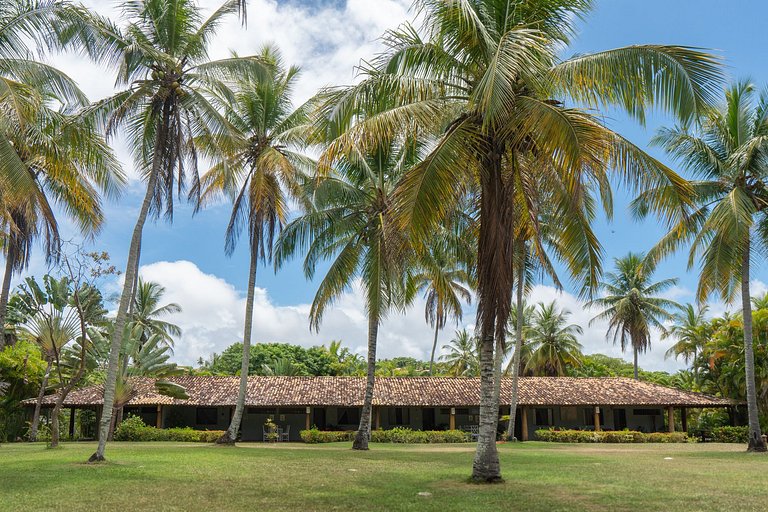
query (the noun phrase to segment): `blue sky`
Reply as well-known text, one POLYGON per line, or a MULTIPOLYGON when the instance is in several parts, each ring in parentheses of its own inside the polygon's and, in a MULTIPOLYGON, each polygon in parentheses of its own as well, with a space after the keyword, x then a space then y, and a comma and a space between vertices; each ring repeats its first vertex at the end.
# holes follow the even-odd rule
MULTIPOLYGON (((164 281, 172 297, 189 311, 199 312, 196 319, 185 313, 186 330, 179 357, 184 363, 237 341, 241 301, 247 280, 248 261, 245 247, 240 247, 230 259, 223 254, 223 234, 229 215, 229 204, 218 205, 193 216, 191 206, 179 203, 172 226, 162 219, 146 224, 141 265, 147 265, 152 278, 162 281, 175 272, 178 278, 164 281), (223 289, 231 297, 215 308, 206 308, 206 300, 223 289), (180 283, 192 287, 183 293, 169 288, 180 283), (192 286, 197 278, 202 280, 199 288, 192 286)), ((230 47, 242 54, 257 51, 258 45, 272 40, 281 46, 287 61, 300 64, 305 72, 296 94, 303 100, 321 85, 347 83, 354 79, 353 66, 376 51, 376 38, 386 29, 406 20, 408 3, 396 0, 363 0, 274 3, 266 0, 250 1, 248 31, 243 31, 236 22, 226 25, 213 53, 224 56, 230 47)), ((768 4, 759 1, 739 2, 737 10, 726 2, 711 0, 661 1, 597 0, 594 11, 579 26, 579 33, 563 56, 643 43, 676 44, 709 48, 724 58, 730 78, 749 77, 761 86, 768 81, 768 36, 763 24, 768 17, 768 4)), ((299 262, 294 260, 276 275, 271 268, 260 268, 257 280, 266 308, 270 310, 256 326, 256 341, 294 341, 304 344, 320 343, 338 337, 359 350, 364 344, 364 328, 345 326, 345 319, 354 325, 362 315, 361 302, 353 293, 338 305, 344 316, 329 319, 319 336, 308 336, 306 324, 286 330, 270 330, 269 325, 300 321, 315 291, 315 284, 305 281, 299 262), (288 311, 296 314, 289 319, 280 316, 288 311)), ((625 191, 616 190, 615 217, 611 223, 602 218, 595 225, 605 251, 607 268, 612 259, 632 251, 646 251, 665 230, 652 218, 638 223, 625 211, 629 198, 625 191)), ((107 223, 94 244, 95 248, 108 251, 117 265, 123 267, 136 211, 143 194, 141 183, 134 180, 119 202, 107 205, 107 223)), ((429 344, 429 333, 420 310, 406 314, 406 320, 391 318, 392 331, 402 330, 383 344, 383 355, 405 354, 425 357, 429 344)), ((612 127, 674 168, 661 151, 648 147, 648 141, 658 127, 674 123, 667 116, 652 115, 644 127, 614 111, 606 120, 612 127)), ((109 93, 111 86, 103 71, 73 56, 62 56, 55 61, 82 83, 83 88, 94 99, 109 93)), ((696 286, 696 273, 686 271, 686 253, 681 253, 659 265, 658 278, 679 277, 680 283, 673 296, 683 302, 692 300, 690 293, 696 286)), ((590 352, 599 350, 617 355, 597 329, 588 329, 582 341, 590 352)), ((676 364, 663 360, 661 346, 648 359, 648 367, 673 369, 676 364)), ((571 296, 566 301, 578 322, 585 323, 591 315, 584 312, 571 296)), ((114 4, 93 0, 89 3, 103 12, 114 15, 114 4)), ((756 264, 753 279, 768 283, 765 266, 756 264)), ((132 165, 119 141, 114 143, 130 174, 132 165)), ((534 299, 554 296, 554 291, 542 286, 534 299)), ((462 323, 471 325, 474 313, 470 307, 462 323)), ((31 270, 39 274, 42 267, 37 259, 31 270)), ((205 0, 202 4, 215 7, 219 0, 205 0)), ((450 328, 440 340, 450 339, 450 328)))

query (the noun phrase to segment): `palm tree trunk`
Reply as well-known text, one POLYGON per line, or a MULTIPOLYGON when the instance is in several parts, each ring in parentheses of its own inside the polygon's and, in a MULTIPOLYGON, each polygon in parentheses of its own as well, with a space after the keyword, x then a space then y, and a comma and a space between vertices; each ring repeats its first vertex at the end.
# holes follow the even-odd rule
POLYGON ((482 333, 480 349, 480 417, 476 455, 473 464, 473 470, 472 479, 481 482, 501 481, 499 460, 496 445, 496 430, 498 419, 498 407, 494 407, 494 371, 495 367, 493 330, 491 328, 489 333, 482 333))
POLYGON ((432 376, 433 374, 433 368, 435 356, 436 348, 438 340, 439 328, 439 324, 436 320, 435 325, 435 331, 432 350, 431 351, 430 363, 429 368, 429 375, 432 376))
POLYGON ((638 352, 637 348, 636 348, 633 343, 633 348, 634 374, 634 378, 635 380, 639 380, 638 366, 638 352))
POLYGON ((746 388, 747 396, 749 435, 748 452, 764 452, 768 451, 762 439, 756 399, 755 376, 753 345, 753 335, 750 287, 750 241, 747 237, 743 251, 742 260, 741 293, 742 297, 743 323, 745 351, 746 388))
POLYGON ((2 351, 5 345, 5 320, 10 291, 10 286, 12 278, 14 263, 13 251, 7 251, 2 287, 0 294, 0 351, 2 351))
POLYGON ((167 105, 159 122, 155 143, 152 166, 148 181, 145 196, 133 232, 126 265, 125 280, 114 325, 111 342, 109 359, 104 389, 103 410, 99 428, 99 444, 96 452, 89 458, 89 462, 96 462, 105 460, 104 456, 106 445, 113 420, 113 410, 119 362, 119 357, 127 314, 130 304, 133 299, 133 292, 139 264, 139 254, 143 230, 154 195, 160 169, 162 153, 166 143, 168 111, 167 105))
POLYGON ((39 427, 41 409, 52 367, 52 359, 48 358, 46 370, 44 374, 34 410, 32 422, 30 427, 29 440, 32 442, 36 441, 39 427))
POLYGON ((512 376, 510 410, 510 417, 507 435, 507 440, 515 440, 515 430, 516 412, 518 400, 518 390, 521 358, 523 326, 523 320, 524 276, 524 266, 519 271, 517 290, 516 319, 515 345, 514 349, 512 367, 512 376))
POLYGON ((376 360, 377 338, 379 323, 378 316, 373 312, 369 312, 368 339, 367 376, 365 395, 359 427, 354 440, 352 448, 355 450, 368 450, 370 432, 373 395, 374 391, 376 360))
POLYGON ((237 403, 228 428, 224 435, 217 440, 215 444, 234 445, 238 435, 245 407, 245 403, 250 363, 250 353, 252 329, 252 322, 254 302, 256 278, 258 259, 258 253, 256 248, 252 248, 251 253, 246 307, 244 323, 243 346, 243 352, 241 364, 240 381, 237 403))

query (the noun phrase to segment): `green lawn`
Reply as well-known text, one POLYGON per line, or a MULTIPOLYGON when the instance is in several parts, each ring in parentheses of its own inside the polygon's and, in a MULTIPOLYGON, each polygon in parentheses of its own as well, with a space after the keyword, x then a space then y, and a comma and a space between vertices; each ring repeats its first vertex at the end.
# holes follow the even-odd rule
POLYGON ((71 443, 52 451, 39 444, 0 445, 0 511, 60 510, 69 512, 77 510, 302 510, 433 510, 443 512, 454 510, 521 510, 536 511, 573 510, 765 510, 768 503, 768 487, 763 480, 768 456, 744 453, 741 445, 564 445, 531 443, 499 445, 505 483, 488 486, 467 484, 474 445, 376 445, 367 453, 351 452, 348 444, 320 445, 276 445, 244 444, 235 448, 173 443, 111 443, 108 448, 109 463, 94 466, 82 463, 95 449, 92 443, 71 443), (419 496, 418 492, 429 492, 431 496, 419 496))

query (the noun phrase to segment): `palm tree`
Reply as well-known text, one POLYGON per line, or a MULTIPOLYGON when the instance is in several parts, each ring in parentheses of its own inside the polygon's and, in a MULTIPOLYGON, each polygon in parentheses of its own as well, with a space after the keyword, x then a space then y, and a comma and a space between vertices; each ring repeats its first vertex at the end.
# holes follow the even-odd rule
MULTIPOLYGON (((0 103, 2 107, 0 123, 4 129, 14 126, 23 128, 27 123, 34 123, 41 106, 48 105, 52 97, 67 109, 87 104, 87 99, 72 79, 54 67, 34 60, 33 55, 35 50, 59 48, 60 44, 59 35, 78 21, 74 11, 68 3, 55 0, 5 0, 0 6, 0 103)), ((9 199, 19 198, 34 191, 35 185, 25 163, 16 154, 12 142, 4 134, 0 139, 0 204, 9 199)))
POLYGON ((225 238, 225 250, 228 256, 233 253, 243 227, 247 227, 249 237, 250 263, 243 337, 243 354, 240 385, 236 407, 227 431, 217 442, 221 444, 234 444, 239 431, 245 404, 252 330, 254 297, 258 263, 271 260, 274 235, 287 221, 289 198, 299 198, 299 183, 302 175, 312 164, 311 160, 292 149, 302 145, 303 128, 308 122, 308 105, 293 109, 291 102, 293 88, 299 76, 299 69, 293 66, 286 69, 277 50, 268 46, 261 49, 259 61, 268 66, 267 74, 249 73, 236 80, 231 101, 223 97, 219 100, 224 107, 225 116, 232 129, 200 136, 198 143, 217 163, 201 178, 202 202, 225 192, 232 197, 233 207, 225 238))
POLYGON ((681 312, 673 314, 673 325, 663 333, 663 337, 673 337, 678 341, 665 352, 665 358, 673 357, 677 359, 681 357, 686 364, 693 361, 693 378, 696 383, 698 376, 698 367, 695 363, 695 359, 713 335, 712 323, 706 317, 708 308, 705 304, 697 309, 691 304, 686 304, 681 312))
POLYGON ((417 0, 414 5, 424 22, 422 31, 408 23, 384 35, 385 51, 372 65, 363 68, 363 80, 350 90, 344 91, 327 111, 338 119, 356 108, 378 112, 349 129, 329 146, 327 153, 343 152, 362 141, 373 144, 396 133, 432 132, 440 135, 421 163, 405 175, 396 198, 400 228, 409 230, 416 241, 429 239, 442 218, 469 189, 477 194, 478 237, 478 329, 480 338, 481 396, 479 441, 473 468, 473 480, 488 482, 501 479, 495 441, 498 416, 494 396, 494 340, 501 346, 512 300, 513 268, 514 189, 524 190, 528 202, 535 204, 537 191, 517 170, 523 159, 533 160, 546 177, 548 195, 567 234, 574 260, 590 291, 599 281, 600 246, 586 223, 596 208, 591 194, 599 194, 605 209, 610 209, 609 173, 615 170, 624 182, 641 189, 659 183, 672 184, 680 194, 655 206, 662 212, 681 207, 690 191, 686 181, 605 126, 592 107, 618 106, 642 121, 647 108, 655 105, 688 120, 712 100, 720 79, 718 60, 695 49, 677 46, 639 45, 558 60, 577 22, 591 7, 590 1, 462 0, 447 2, 417 0), (586 109, 570 107, 573 103, 586 105, 586 109))
POLYGON ((454 337, 448 345, 444 345, 441 349, 449 351, 440 357, 448 366, 448 374, 455 377, 462 376, 476 376, 478 372, 477 338, 469 333, 466 329, 455 331, 454 337))
POLYGON ((533 316, 531 325, 527 332, 527 349, 528 355, 525 369, 537 375, 560 376, 565 375, 567 366, 576 366, 580 364, 582 347, 575 336, 583 333, 581 326, 574 324, 566 324, 571 314, 568 310, 559 310, 555 300, 548 304, 538 303, 537 308, 533 316))
POLYGON ((638 380, 638 354, 646 352, 650 347, 651 328, 657 328, 663 333, 665 329, 663 322, 674 319, 669 310, 683 308, 677 302, 657 296, 677 284, 678 279, 667 279, 656 282, 651 281, 657 265, 654 261, 646 259, 644 254, 629 253, 626 257, 614 259, 616 271, 606 274, 606 280, 599 284, 607 295, 589 302, 586 307, 599 307, 603 310, 589 322, 592 324, 597 321, 609 321, 607 335, 620 345, 623 352, 630 346, 633 352, 634 370, 634 378, 638 380))
POLYGON ((425 319, 434 329, 434 336, 429 365, 429 376, 433 375, 433 368, 439 333, 444 327, 449 317, 453 317, 457 324, 461 320, 463 312, 462 302, 471 303, 471 293, 467 284, 470 280, 469 274, 458 262, 453 251, 448 247, 449 239, 449 233, 441 233, 417 259, 417 269, 415 274, 409 276, 410 283, 408 287, 418 292, 425 291, 426 304, 425 309, 425 319))
POLYGON ((146 180, 146 191, 133 232, 127 259, 124 284, 117 311, 105 386, 98 448, 91 458, 92 462, 103 460, 112 414, 121 340, 136 286, 143 228, 149 214, 159 215, 164 208, 167 219, 172 220, 175 191, 184 189, 186 171, 190 170, 196 181, 196 161, 195 138, 208 133, 226 133, 228 124, 209 97, 213 92, 227 91, 222 80, 239 74, 256 72, 261 59, 234 57, 212 61, 208 60, 209 45, 223 19, 240 11, 241 1, 228 0, 206 20, 194 0, 136 0, 124 4, 121 12, 125 25, 122 29, 109 20, 82 10, 83 28, 70 32, 68 43, 81 46, 96 62, 117 65, 117 85, 125 89, 90 106, 90 114, 105 126, 107 135, 112 136, 122 128, 133 151, 137 166, 146 180))
POLYGON ((367 380, 360 425, 354 440, 353 449, 367 451, 369 437, 376 366, 376 354, 379 324, 391 308, 403 306, 406 301, 402 275, 407 267, 406 258, 401 251, 406 244, 401 231, 395 229, 391 219, 391 198, 397 179, 416 159, 418 152, 415 145, 390 141, 367 153, 356 149, 335 161, 335 172, 328 177, 309 182, 306 196, 312 198, 313 205, 309 212, 288 224, 277 241, 276 262, 278 266, 298 249, 307 249, 303 270, 309 279, 313 277, 318 261, 332 260, 315 296, 310 313, 311 326, 317 330, 326 308, 359 279, 364 293, 368 320, 367 380))
POLYGON ((155 334, 162 343, 170 347, 174 347, 174 337, 181 336, 181 330, 176 324, 160 319, 169 315, 179 313, 183 310, 180 305, 175 303, 161 304, 163 296, 166 291, 164 287, 158 283, 143 280, 139 277, 129 322, 133 330, 138 328, 140 339, 147 340, 155 334))
MULTIPOLYGON (((751 246, 765 243, 768 230, 768 192, 768 168, 765 160, 768 150, 768 96, 764 93, 756 98, 754 85, 745 81, 731 85, 725 92, 725 103, 719 107, 708 110, 700 126, 695 129, 684 126, 660 130, 653 141, 693 173, 694 206, 691 212, 674 216, 670 219, 671 229, 650 253, 655 260, 671 253, 690 242, 689 263, 691 267, 698 260, 701 267, 696 299, 702 303, 715 291, 725 300, 733 301, 740 286, 744 326, 743 333, 747 398, 749 414, 749 451, 767 451, 761 437, 756 398, 750 287, 750 265, 755 253, 751 246)), ((664 187, 658 187, 639 197, 634 208, 642 216, 648 204, 668 194, 664 187)))

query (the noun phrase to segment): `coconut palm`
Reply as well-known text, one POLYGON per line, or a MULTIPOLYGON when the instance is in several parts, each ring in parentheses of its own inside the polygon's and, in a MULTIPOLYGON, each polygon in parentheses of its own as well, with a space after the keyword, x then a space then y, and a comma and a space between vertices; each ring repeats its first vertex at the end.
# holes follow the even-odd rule
POLYGON ((442 349, 448 352, 439 358, 448 365, 448 374, 452 376, 477 376, 478 369, 477 339, 465 329, 455 331, 454 336, 447 345, 443 345, 442 349))
MULTIPOLYGON (((708 110, 699 127, 693 128, 686 125, 659 131, 653 141, 694 174, 693 186, 695 206, 691 213, 672 217, 670 230, 650 253, 656 260, 671 253, 684 245, 690 244, 689 265, 699 264, 701 269, 696 298, 702 303, 713 293, 718 293, 725 301, 733 301, 740 287, 744 326, 743 333, 747 398, 749 413, 749 451, 767 451, 761 436, 756 399, 750 285, 750 263, 760 251, 753 251, 753 246, 761 247, 768 239, 768 193, 765 189, 768 185, 768 94, 756 96, 754 84, 744 81, 732 85, 725 92, 725 101, 720 107, 708 110)), ((644 214, 648 203, 667 196, 669 191, 660 186, 639 197, 634 206, 638 214, 644 214)))
MULTIPOLYGON (((677 341, 665 352, 665 358, 673 357, 676 359, 681 357, 686 364, 695 360, 713 334, 712 322, 706 318, 708 308, 705 304, 697 309, 691 304, 686 304, 681 312, 673 314, 673 324, 664 332, 663 337, 674 337, 677 341)), ((693 377, 695 383, 698 376, 698 366, 693 362, 693 377)))
POLYGON ((174 337, 181 336, 181 330, 177 325, 161 319, 166 316, 182 312, 181 306, 175 303, 161 304, 164 295, 166 291, 164 287, 157 282, 145 281, 139 277, 129 322, 132 329, 140 329, 140 338, 146 340, 155 335, 160 339, 162 343, 170 347, 174 347, 174 337))
POLYGON ((571 313, 567 310, 558 308, 555 300, 548 304, 538 303, 530 326, 527 330, 527 359, 525 367, 526 371, 530 371, 535 375, 560 376, 565 375, 567 366, 576 366, 580 364, 582 347, 575 336, 583 333, 581 326, 567 323, 571 313))
POLYGON ((688 120, 704 106, 711 103, 720 81, 718 60, 698 50, 679 46, 637 45, 559 61, 577 20, 592 7, 588 0, 529 1, 525 0, 416 0, 415 7, 424 21, 421 31, 408 23, 384 35, 385 52, 363 71, 363 81, 340 96, 337 104, 327 110, 339 118, 361 105, 379 112, 348 130, 330 145, 326 153, 343 152, 362 141, 372 144, 395 133, 433 132, 440 136, 422 162, 404 176, 396 201, 401 229, 409 229, 417 241, 429 239, 442 218, 469 189, 477 188, 478 244, 478 330, 480 338, 481 394, 479 439, 472 477, 478 481, 495 481, 501 478, 495 442, 498 413, 494 399, 494 341, 503 346, 513 287, 513 267, 514 189, 522 188, 530 204, 536 200, 537 190, 516 171, 522 158, 535 159, 553 196, 549 196, 568 237, 578 272, 590 288, 598 284, 600 247, 585 222, 584 204, 593 215, 592 194, 598 193, 606 210, 611 206, 608 175, 613 170, 628 184, 641 188, 660 183, 673 184, 679 195, 653 205, 663 212, 680 207, 690 190, 684 180, 606 126, 591 107, 618 106, 642 121, 648 107, 660 107, 688 120), (572 107, 573 103, 586 105, 586 109, 572 107))
POLYGON ((454 252, 448 245, 450 241, 449 233, 441 233, 430 243, 428 248, 417 257, 415 274, 409 276, 410 281, 409 288, 417 292, 424 292, 426 301, 425 310, 426 321, 434 328, 434 336, 429 365, 429 375, 433 375, 433 368, 439 333, 444 327, 450 316, 458 323, 461 319, 463 313, 462 302, 471 303, 471 294, 468 284, 470 280, 470 275, 457 260, 454 252))
POLYGON ((613 338, 613 342, 619 344, 623 352, 629 348, 633 351, 634 378, 638 380, 638 353, 644 353, 651 348, 651 330, 655 328, 665 333, 664 322, 672 320, 673 316, 670 310, 678 310, 683 307, 671 300, 657 296, 678 283, 676 278, 653 282, 656 265, 654 261, 646 259, 644 254, 630 252, 626 257, 614 259, 616 271, 606 274, 606 279, 599 284, 606 295, 589 302, 586 307, 597 307, 603 310, 591 320, 591 324, 597 321, 608 321, 608 336, 613 338))
POLYGON ((308 105, 293 108, 291 101, 293 88, 299 76, 299 69, 293 66, 286 69, 279 52, 274 48, 267 46, 260 51, 260 61, 268 66, 267 74, 249 73, 235 81, 232 101, 220 97, 226 118, 231 127, 225 131, 202 135, 198 140, 199 146, 214 159, 215 164, 201 179, 201 201, 204 202, 222 193, 229 194, 234 203, 225 238, 225 250, 228 256, 233 253, 243 227, 248 228, 250 263, 244 326, 241 379, 237 403, 228 429, 218 442, 222 444, 234 444, 238 434, 245 405, 253 316, 254 295, 258 262, 271 260, 274 235, 287 221, 289 200, 298 198, 300 177, 312 164, 311 160, 297 152, 297 147, 303 145, 303 128, 308 122, 308 105))
POLYGON ((277 240, 276 264, 280 266, 290 254, 306 249, 304 268, 306 276, 312 279, 319 261, 331 260, 330 266, 319 286, 310 310, 311 327, 317 329, 326 310, 343 292, 350 289, 358 279, 363 291, 368 318, 367 380, 360 425, 354 440, 353 449, 367 450, 369 437, 376 364, 376 353, 379 327, 382 320, 393 307, 402 307, 405 302, 405 287, 402 276, 407 267, 406 258, 401 251, 406 245, 400 230, 396 230, 391 220, 391 198, 397 179, 415 160, 418 154, 416 145, 403 145, 396 141, 378 144, 375 150, 364 152, 356 150, 334 161, 335 172, 327 177, 314 180, 308 184, 307 197, 312 198, 312 208, 305 214, 288 224, 277 240))
POLYGON ((122 4, 123 27, 87 11, 81 11, 84 27, 70 32, 68 43, 81 46, 96 62, 116 65, 119 93, 93 104, 89 113, 103 125, 109 137, 122 129, 133 152, 137 167, 146 181, 146 190, 132 235, 126 263, 125 279, 115 319, 110 359, 104 390, 104 405, 100 425, 99 446, 90 461, 103 461, 112 413, 121 339, 136 286, 143 228, 148 215, 159 215, 164 209, 167 219, 172 220, 175 191, 184 190, 186 171, 191 172, 193 184, 197 179, 195 139, 204 134, 226 132, 228 124, 209 97, 215 92, 225 93, 226 87, 222 80, 239 74, 256 72, 260 59, 256 57, 234 57, 211 61, 208 57, 209 46, 222 20, 240 11, 241 1, 228 0, 207 19, 202 18, 202 11, 193 0, 137 0, 122 4))

